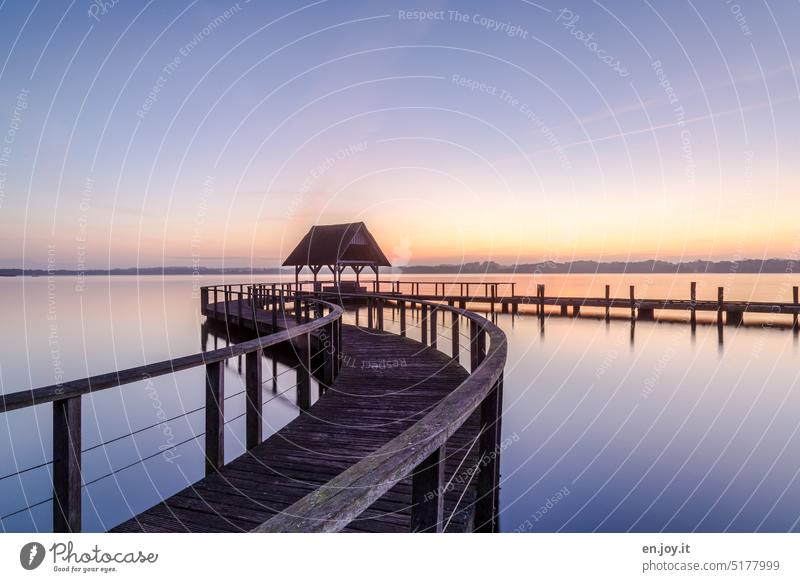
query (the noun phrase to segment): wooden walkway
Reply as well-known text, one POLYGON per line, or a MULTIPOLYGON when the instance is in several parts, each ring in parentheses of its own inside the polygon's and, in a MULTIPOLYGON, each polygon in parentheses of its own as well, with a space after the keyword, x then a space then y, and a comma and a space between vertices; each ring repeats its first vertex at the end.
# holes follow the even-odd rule
MULTIPOLYGON (((397 335, 342 326, 342 348, 346 363, 331 388, 309 409, 258 446, 222 467, 219 471, 186 488, 150 509, 114 528, 118 532, 228 532, 249 531, 325 484, 350 466, 371 454, 419 420, 446 395, 467 378, 467 372, 441 352, 397 335)), ((477 411, 447 443, 446 483, 455 476, 445 498, 445 520, 453 516, 445 531, 471 531, 476 487, 469 479, 470 470, 478 461, 477 446, 472 447, 479 434, 479 416, 477 411)), ((347 527, 344 531, 403 532, 410 529, 411 477, 399 483, 347 527)), ((242 323, 249 319, 244 313, 242 323)))

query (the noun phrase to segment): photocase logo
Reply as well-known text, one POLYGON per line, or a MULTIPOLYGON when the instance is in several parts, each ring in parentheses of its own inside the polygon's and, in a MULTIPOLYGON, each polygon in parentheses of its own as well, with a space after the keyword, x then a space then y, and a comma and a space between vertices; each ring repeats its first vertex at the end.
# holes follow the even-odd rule
POLYGON ((33 570, 40 566, 44 559, 46 552, 44 546, 37 542, 30 542, 23 546, 20 552, 20 562, 23 568, 27 570, 33 570))

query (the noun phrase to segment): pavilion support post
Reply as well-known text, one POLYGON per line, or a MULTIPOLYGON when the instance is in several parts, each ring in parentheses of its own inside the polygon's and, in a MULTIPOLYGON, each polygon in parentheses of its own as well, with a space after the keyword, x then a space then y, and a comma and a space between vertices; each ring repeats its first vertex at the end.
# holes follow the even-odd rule
POLYGON ((443 446, 437 449, 416 468, 412 476, 412 493, 411 532, 441 533, 443 529, 444 515, 445 461, 445 447, 443 446))

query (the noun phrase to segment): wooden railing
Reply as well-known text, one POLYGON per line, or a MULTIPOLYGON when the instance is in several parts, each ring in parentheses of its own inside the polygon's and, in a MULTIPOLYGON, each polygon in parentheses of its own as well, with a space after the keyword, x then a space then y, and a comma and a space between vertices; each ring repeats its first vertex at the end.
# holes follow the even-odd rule
MULTIPOLYGON (((290 341, 302 358, 299 377, 306 380, 298 384, 298 399, 311 399, 303 395, 303 385, 310 386, 311 334, 325 334, 327 348, 323 350, 331 381, 337 368, 335 356, 338 352, 339 330, 343 310, 340 306, 308 296, 283 296, 280 304, 285 307, 281 315, 285 321, 290 310, 285 308, 288 299, 291 304, 293 325, 267 335, 218 349, 39 388, 0 395, 0 414, 47 403, 53 403, 52 461, 38 466, 53 464, 53 528, 55 532, 77 532, 81 530, 81 491, 87 484, 83 482, 81 470, 82 453, 81 422, 81 399, 84 395, 202 366, 205 370, 205 457, 206 473, 213 472, 224 464, 224 362, 231 358, 244 356, 246 365, 246 446, 248 450, 261 443, 262 382, 261 377, 261 351, 290 341)), ((255 295, 252 288, 244 285, 235 290, 230 286, 205 287, 201 289, 202 309, 208 309, 208 297, 238 297, 237 310, 249 306, 255 320, 259 310, 264 310, 263 297, 255 295)), ((23 511, 51 500, 47 499, 19 510, 23 511)), ((3 477, 8 477, 32 470, 27 468, 3 477)), ((139 430, 114 440, 135 434, 139 430)))
MULTIPOLYGON (((499 479, 499 444, 501 437, 501 423, 503 372, 507 356, 506 336, 502 330, 483 317, 466 310, 435 302, 375 294, 337 295, 337 299, 367 301, 367 327, 384 331, 384 308, 390 306, 399 310, 399 335, 407 335, 409 326, 407 312, 411 305, 419 309, 420 337, 423 343, 449 354, 454 361, 459 362, 463 333, 459 330, 463 320, 468 324, 469 376, 422 419, 382 447, 254 530, 261 532, 329 532, 341 530, 402 479, 412 476, 412 531, 442 531, 444 522, 443 506, 445 446, 448 440, 476 410, 480 409, 480 433, 478 440, 479 466, 474 521, 476 531, 497 531, 499 479), (438 322, 440 313, 450 314, 450 345, 439 342, 438 322)), ((334 298, 323 294, 320 298, 334 298)))

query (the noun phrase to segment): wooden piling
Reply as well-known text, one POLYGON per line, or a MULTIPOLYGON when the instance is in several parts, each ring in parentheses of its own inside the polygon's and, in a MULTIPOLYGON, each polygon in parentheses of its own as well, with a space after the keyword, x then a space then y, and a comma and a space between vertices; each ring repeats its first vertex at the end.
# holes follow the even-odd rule
POLYGON ((635 320, 636 314, 635 291, 634 285, 630 285, 629 290, 630 296, 630 300, 631 320, 635 320))
POLYGON ((207 476, 214 473, 224 465, 224 361, 219 361, 206 364, 205 415, 205 471, 207 476))
POLYGON ((81 463, 81 397, 77 396, 53 402, 53 527, 55 533, 73 533, 81 531, 81 500, 82 494, 81 463))
POLYGON ((262 440, 262 408, 263 404, 262 387, 262 361, 260 351, 256 350, 245 355, 246 405, 246 448, 249 450, 260 444, 262 440))
POLYGON ((610 285, 606 284, 605 287, 605 321, 608 322, 610 321, 610 285))

